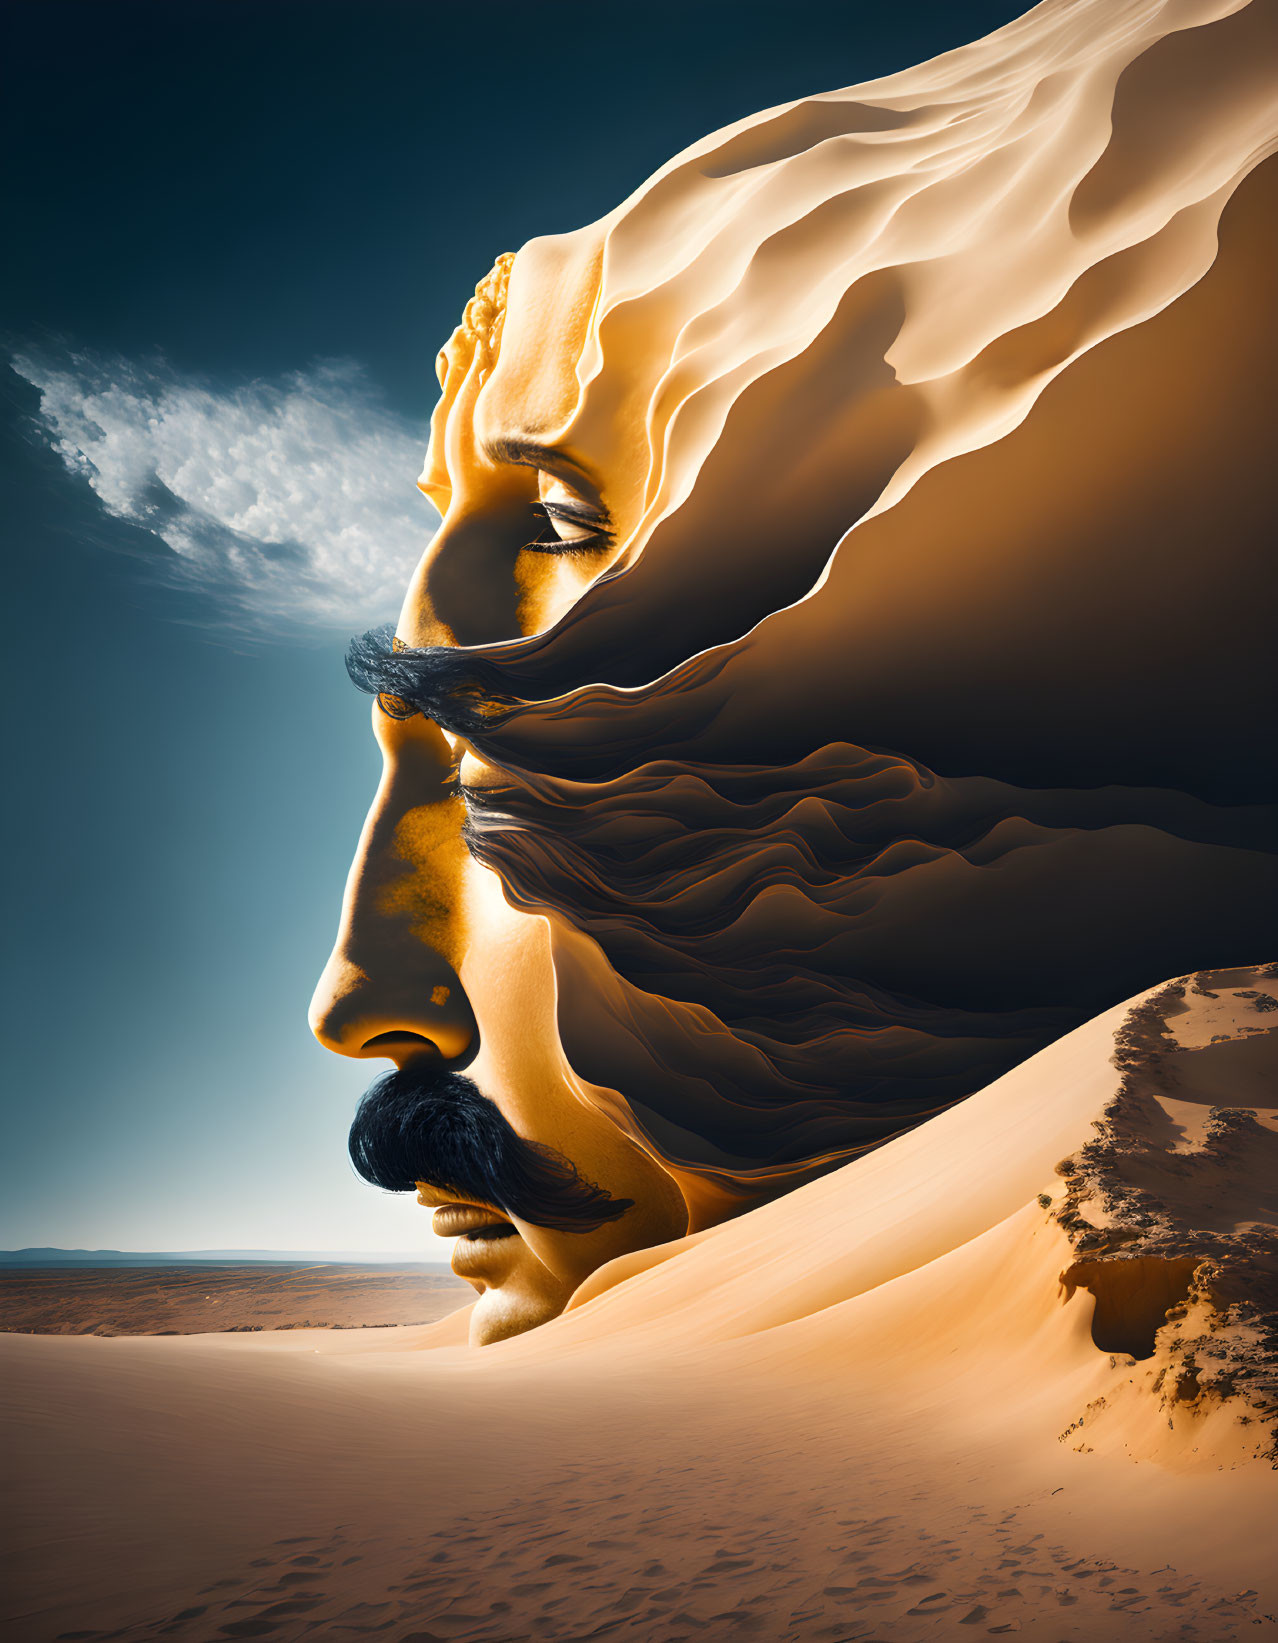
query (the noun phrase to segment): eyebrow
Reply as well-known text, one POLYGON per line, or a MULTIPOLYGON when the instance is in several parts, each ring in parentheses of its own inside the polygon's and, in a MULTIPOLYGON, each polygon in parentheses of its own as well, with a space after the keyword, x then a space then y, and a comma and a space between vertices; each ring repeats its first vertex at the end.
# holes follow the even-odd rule
POLYGON ((601 500, 600 486, 584 466, 564 453, 534 439, 524 436, 496 436, 483 442, 482 449, 486 457, 495 463, 531 467, 575 481, 589 492, 597 502, 601 500))

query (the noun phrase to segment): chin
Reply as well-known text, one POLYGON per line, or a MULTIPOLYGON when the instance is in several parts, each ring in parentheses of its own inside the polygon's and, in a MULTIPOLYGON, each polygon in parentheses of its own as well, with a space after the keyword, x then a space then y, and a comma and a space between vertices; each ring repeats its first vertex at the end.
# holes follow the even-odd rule
POLYGON ((475 1347, 488 1345, 532 1330, 558 1316, 564 1308, 561 1301, 527 1295, 511 1293, 501 1288, 488 1288, 480 1297, 471 1315, 469 1331, 469 1346, 475 1347))

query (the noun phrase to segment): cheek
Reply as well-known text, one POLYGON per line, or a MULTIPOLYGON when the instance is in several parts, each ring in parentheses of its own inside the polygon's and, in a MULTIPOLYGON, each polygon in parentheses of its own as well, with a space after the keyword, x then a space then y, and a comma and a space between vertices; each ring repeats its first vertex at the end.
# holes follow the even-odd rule
POLYGON ((469 857, 461 878, 467 948, 458 968, 461 982, 475 1014, 480 1033, 480 1050, 468 1072, 484 1091, 496 1099, 511 1124, 530 1135, 527 1120, 545 1111, 545 1089, 561 1080, 563 1061, 555 1021, 555 983, 546 918, 516 910, 505 901, 498 876, 469 857))
POLYGON ((467 874, 467 927, 472 940, 459 972, 480 1029, 480 1050, 467 1070, 520 1134, 566 1155, 583 1176, 618 1198, 633 1199, 635 1207, 619 1220, 579 1235, 520 1225, 530 1250, 550 1273, 574 1286, 605 1260, 631 1250, 684 1235, 687 1228, 686 1206, 678 1187, 662 1167, 627 1140, 618 1124, 582 1099, 561 1047, 556 1022, 556 979, 551 954, 551 931, 546 916, 519 912, 506 904, 497 876, 474 862, 467 874))
POLYGON ((480 1049, 467 1071, 522 1136, 551 1147, 569 1157, 581 1173, 625 1197, 634 1193, 612 1188, 607 1177, 616 1175, 619 1166, 627 1177, 630 1148, 612 1122, 582 1100, 562 1048, 557 1025, 557 990, 549 923, 544 915, 520 912, 506 904, 497 875, 473 862, 467 871, 466 926, 470 940, 459 974, 479 1027, 480 1049))
POLYGON ((518 594, 518 618, 521 631, 526 634, 545 632, 563 618, 602 573, 616 561, 616 551, 604 555, 596 554, 579 557, 522 553, 516 563, 514 576, 518 594))

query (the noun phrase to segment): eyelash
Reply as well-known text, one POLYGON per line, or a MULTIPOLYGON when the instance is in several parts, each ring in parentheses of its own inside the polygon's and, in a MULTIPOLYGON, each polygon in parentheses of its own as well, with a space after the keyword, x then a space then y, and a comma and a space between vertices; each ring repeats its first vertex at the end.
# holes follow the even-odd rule
POLYGON ((584 508, 578 510, 562 504, 539 502, 529 508, 535 518, 541 518, 549 529, 555 520, 587 530, 589 534, 573 540, 566 540, 553 536, 549 538, 541 537, 524 544, 524 550, 547 555, 573 557, 589 555, 612 544, 612 534, 605 522, 597 515, 584 508))

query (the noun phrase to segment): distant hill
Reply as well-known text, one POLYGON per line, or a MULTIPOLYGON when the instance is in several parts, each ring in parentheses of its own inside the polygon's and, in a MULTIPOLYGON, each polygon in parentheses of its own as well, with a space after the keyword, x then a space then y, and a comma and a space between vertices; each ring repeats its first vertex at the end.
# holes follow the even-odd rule
POLYGON ((132 1252, 104 1249, 96 1250, 31 1247, 17 1250, 0 1251, 0 1268, 31 1267, 139 1267, 169 1265, 230 1265, 247 1264, 280 1265, 317 1264, 418 1266, 436 1270, 449 1270, 445 1261, 425 1259, 411 1252, 315 1252, 248 1250, 207 1250, 176 1252, 132 1252))

